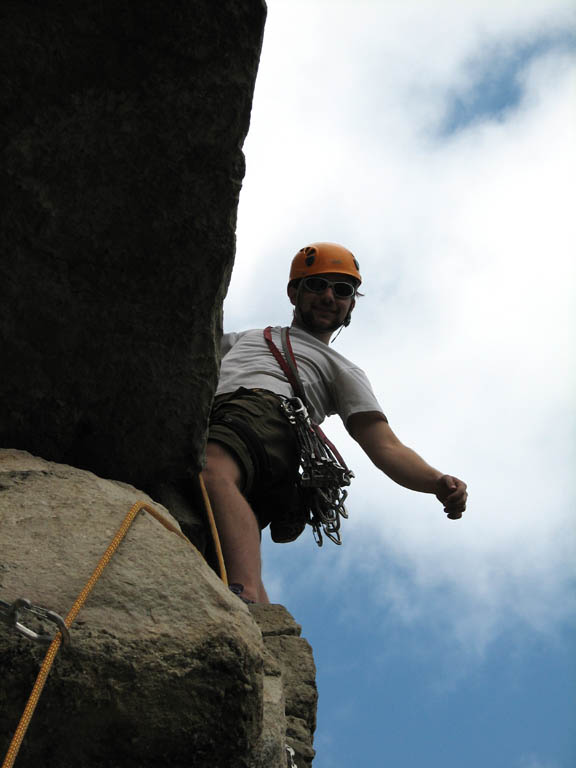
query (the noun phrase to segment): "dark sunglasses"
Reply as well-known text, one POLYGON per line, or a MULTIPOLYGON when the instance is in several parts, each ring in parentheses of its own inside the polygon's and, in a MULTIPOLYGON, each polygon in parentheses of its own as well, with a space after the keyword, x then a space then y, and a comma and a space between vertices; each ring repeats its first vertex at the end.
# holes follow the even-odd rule
POLYGON ((356 292, 355 286, 346 282, 336 282, 330 281, 322 277, 310 276, 303 279, 303 287, 307 290, 314 293, 323 293, 329 286, 333 290, 335 297, 343 299, 348 298, 352 298, 356 292))

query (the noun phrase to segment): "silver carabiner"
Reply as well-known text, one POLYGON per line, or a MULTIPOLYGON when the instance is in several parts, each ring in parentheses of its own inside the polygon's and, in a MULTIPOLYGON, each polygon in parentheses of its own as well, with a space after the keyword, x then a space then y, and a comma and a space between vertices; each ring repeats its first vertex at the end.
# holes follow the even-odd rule
POLYGON ((64 645, 70 645, 70 637, 68 628, 65 623, 64 619, 58 614, 42 607, 33 605, 30 601, 24 598, 18 598, 10 604, 0 600, 0 615, 8 625, 27 638, 36 642, 45 643, 51 643, 54 636, 41 634, 31 629, 19 620, 21 611, 27 611, 39 618, 54 623, 58 628, 61 634, 64 645))
POLYGON ((287 762, 287 768, 298 768, 294 759, 296 754, 293 748, 286 744, 287 762))
POLYGON ((295 396, 287 399, 295 414, 302 414, 306 417, 308 417, 308 412, 306 407, 300 397, 295 396))

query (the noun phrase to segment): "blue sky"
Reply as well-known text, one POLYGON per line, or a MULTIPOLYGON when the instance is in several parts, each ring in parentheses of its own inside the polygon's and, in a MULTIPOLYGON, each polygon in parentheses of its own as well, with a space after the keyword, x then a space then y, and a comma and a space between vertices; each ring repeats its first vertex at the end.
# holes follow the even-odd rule
POLYGON ((540 57, 563 50, 575 52, 576 48, 576 29, 562 29, 551 33, 547 32, 536 36, 532 34, 524 38, 503 42, 492 41, 487 50, 475 53, 465 65, 470 74, 470 81, 465 89, 451 93, 439 133, 442 138, 446 138, 459 131, 464 130, 472 124, 486 120, 504 120, 511 111, 521 106, 526 86, 523 76, 529 66, 537 62, 540 57))
MULTIPOLYGON (((548 768, 574 765, 576 754, 574 740, 576 661, 574 652, 576 633, 568 624, 556 626, 550 633, 536 633, 511 620, 480 657, 454 640, 435 614, 433 596, 430 611, 415 622, 402 622, 389 607, 371 598, 386 578, 410 578, 397 572, 394 564, 368 576, 359 569, 353 569, 345 581, 299 587, 287 602, 315 650, 320 694, 315 765, 325 768, 376 764, 400 766, 420 765, 477 768, 548 768)), ((306 569, 306 560, 277 549, 266 554, 288 579, 291 570, 306 569)), ((307 557, 318 556, 310 548, 307 557)))
POLYGON ((285 286, 291 255, 312 240, 333 240, 349 246, 360 260, 365 295, 335 346, 366 370, 396 433, 434 465, 469 482, 471 503, 464 521, 448 522, 434 499, 399 488, 373 468, 335 418, 325 428, 355 472, 341 548, 328 542, 318 551, 308 530, 294 545, 274 545, 264 536, 264 572, 271 599, 288 606, 314 647, 320 692, 315 768, 385 765, 437 768, 573 768, 576 764, 576 591, 575 461, 576 223, 573 211, 576 181, 575 6, 572 0, 470 0, 464 4, 445 0, 271 0, 249 136, 245 144, 247 171, 239 208, 236 263, 225 307, 225 331, 290 322, 285 286))

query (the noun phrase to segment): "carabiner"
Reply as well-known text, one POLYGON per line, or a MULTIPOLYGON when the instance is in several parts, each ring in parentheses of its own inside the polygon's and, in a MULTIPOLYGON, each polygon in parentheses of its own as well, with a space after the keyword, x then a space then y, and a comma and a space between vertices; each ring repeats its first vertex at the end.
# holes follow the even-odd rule
POLYGON ((64 619, 58 614, 47 609, 34 605, 28 600, 24 598, 18 598, 10 604, 0 600, 0 615, 8 625, 27 638, 36 642, 45 643, 51 643, 54 637, 48 634, 40 634, 28 627, 19 620, 19 613, 26 611, 44 620, 50 621, 56 625, 61 634, 64 645, 70 645, 70 637, 68 628, 65 623, 64 619))

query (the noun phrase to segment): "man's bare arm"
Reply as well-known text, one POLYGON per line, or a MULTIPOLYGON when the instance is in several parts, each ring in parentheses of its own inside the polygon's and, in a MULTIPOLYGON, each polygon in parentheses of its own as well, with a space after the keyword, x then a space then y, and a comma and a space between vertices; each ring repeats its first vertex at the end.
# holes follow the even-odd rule
POLYGON ((367 412, 352 415, 348 420, 347 429, 376 466, 395 482, 409 489, 426 493, 434 493, 443 506, 450 519, 459 519, 466 506, 467 493, 465 483, 454 476, 444 474, 432 467, 414 451, 402 443, 379 412, 367 412))

